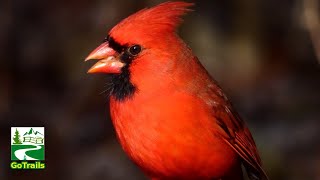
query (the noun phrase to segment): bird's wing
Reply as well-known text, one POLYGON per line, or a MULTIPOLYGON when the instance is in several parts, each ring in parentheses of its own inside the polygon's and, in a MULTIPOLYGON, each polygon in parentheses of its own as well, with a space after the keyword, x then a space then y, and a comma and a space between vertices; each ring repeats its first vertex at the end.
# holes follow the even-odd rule
POLYGON ((248 175, 251 180, 269 180, 266 174, 262 168, 261 160, 259 155, 253 138, 250 132, 245 123, 240 117, 238 113, 233 109, 231 102, 227 98, 215 80, 211 79, 212 80, 207 87, 210 87, 209 91, 205 91, 206 96, 203 95, 198 97, 207 97, 202 99, 207 102, 211 100, 212 107, 214 119, 216 120, 217 125, 221 128, 220 131, 217 131, 217 136, 221 137, 242 159, 248 175))
POLYGON ((268 179, 266 174, 263 170, 261 166, 261 160, 258 153, 255 143, 251 134, 249 130, 245 125, 244 121, 240 117, 237 112, 234 111, 230 103, 228 102, 226 103, 222 103, 215 108, 216 115, 218 111, 219 117, 216 116, 217 124, 223 129, 221 136, 226 143, 231 146, 243 160, 243 163, 247 171, 248 175, 251 180, 266 180, 268 179))

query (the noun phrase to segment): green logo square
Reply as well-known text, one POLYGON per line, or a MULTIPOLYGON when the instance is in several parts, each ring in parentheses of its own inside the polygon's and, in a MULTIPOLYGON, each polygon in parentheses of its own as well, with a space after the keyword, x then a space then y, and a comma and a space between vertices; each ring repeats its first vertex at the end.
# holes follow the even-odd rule
POLYGON ((41 161, 45 160, 45 136, 44 127, 11 127, 11 160, 14 161, 20 160, 23 161, 41 161))

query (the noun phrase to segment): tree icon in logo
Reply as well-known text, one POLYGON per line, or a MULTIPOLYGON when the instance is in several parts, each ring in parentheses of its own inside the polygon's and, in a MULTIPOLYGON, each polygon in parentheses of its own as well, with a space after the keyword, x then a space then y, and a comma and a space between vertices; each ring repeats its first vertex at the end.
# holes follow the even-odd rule
POLYGON ((18 130, 17 129, 16 127, 15 136, 14 134, 13 141, 14 141, 13 144, 22 144, 21 140, 20 139, 20 135, 18 130))

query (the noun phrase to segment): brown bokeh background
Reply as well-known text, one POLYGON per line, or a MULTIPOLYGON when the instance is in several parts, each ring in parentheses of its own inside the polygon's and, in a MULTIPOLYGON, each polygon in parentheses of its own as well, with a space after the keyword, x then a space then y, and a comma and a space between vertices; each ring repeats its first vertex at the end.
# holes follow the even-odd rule
MULTIPOLYGON (((59 179, 78 180, 101 180, 146 179, 136 166, 128 160, 117 141, 108 113, 108 99, 102 92, 108 79, 107 75, 89 75, 85 73, 92 63, 83 63, 84 58, 103 40, 107 31, 123 18, 142 8, 164 2, 159 0, 140 0, 136 1, 114 0, 72 0, 66 1, 20 0, 22 1, 0 1, 0 83, 0 179, 47 180, 59 179), (44 126, 46 130, 46 169, 38 171, 24 171, 10 170, 10 126, 44 126)), ((278 180, 299 180, 303 179, 314 180, 320 179, 320 68, 310 36, 305 24, 303 0, 288 1, 264 0, 223 1, 219 0, 199 0, 194 7, 195 11, 187 15, 179 33, 199 57, 201 61, 220 84, 250 128, 255 139, 266 169, 271 179, 278 180)))

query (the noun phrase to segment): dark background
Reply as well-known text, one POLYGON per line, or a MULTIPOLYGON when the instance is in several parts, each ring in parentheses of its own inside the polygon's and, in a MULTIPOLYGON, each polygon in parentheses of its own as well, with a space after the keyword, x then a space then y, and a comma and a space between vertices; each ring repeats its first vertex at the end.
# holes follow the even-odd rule
MULTIPOLYGON (((84 58, 103 40, 107 31, 123 18, 142 8, 164 2, 159 0, 141 0, 137 1, 117 0, 57 0, 53 1, 35 0, 0 1, 0 4, 0 123, 0 179, 48 180, 55 179, 81 180, 108 179, 112 180, 133 179, 146 179, 139 169, 128 160, 117 141, 108 113, 108 101, 105 95, 101 94, 108 79, 106 75, 89 75, 85 73, 93 63, 83 63, 84 58), (46 126, 46 169, 38 171, 24 171, 10 170, 10 126, 46 126)), ((196 1, 195 11, 187 15, 179 33, 199 57, 202 62, 223 88, 251 129, 270 179, 315 180, 320 179, 320 73, 319 63, 305 22, 303 0, 244 0, 240 1, 234 0, 196 1)))

